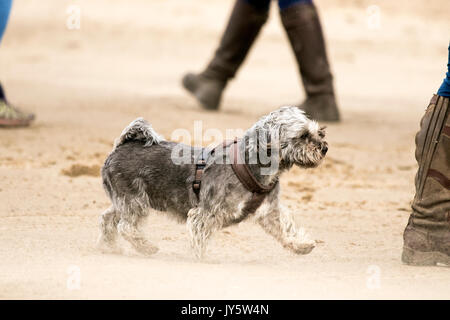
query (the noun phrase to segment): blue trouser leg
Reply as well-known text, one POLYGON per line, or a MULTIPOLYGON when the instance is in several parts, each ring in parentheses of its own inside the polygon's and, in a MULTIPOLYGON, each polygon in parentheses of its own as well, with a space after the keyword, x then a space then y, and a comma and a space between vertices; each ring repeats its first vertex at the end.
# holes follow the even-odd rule
POLYGON ((0 43, 4 32, 6 28, 7 23, 10 11, 11 10, 12 0, 0 0, 0 43))
MULTIPOLYGON (((12 3, 12 0, 0 0, 0 43, 6 27, 9 15, 12 3)), ((0 100, 5 100, 5 95, 2 87, 0 83, 0 100)))
POLYGON ((438 95, 446 97, 450 97, 450 43, 448 48, 449 52, 448 62, 447 67, 448 68, 447 72, 446 77, 443 82, 437 93, 438 95))
POLYGON ((278 0, 278 4, 280 9, 281 10, 285 9, 292 5, 299 3, 311 3, 314 1, 310 0, 278 0))

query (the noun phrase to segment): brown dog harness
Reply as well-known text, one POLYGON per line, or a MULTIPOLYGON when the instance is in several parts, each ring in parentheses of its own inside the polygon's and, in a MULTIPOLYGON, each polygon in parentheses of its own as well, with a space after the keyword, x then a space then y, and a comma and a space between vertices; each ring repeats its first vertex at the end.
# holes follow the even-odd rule
MULTIPOLYGON (((254 213, 260 206, 268 193, 273 190, 278 183, 278 179, 276 182, 269 185, 264 185, 259 182, 253 174, 247 164, 240 158, 238 140, 236 137, 233 142, 225 141, 220 145, 225 148, 231 145, 229 151, 229 155, 232 160, 231 166, 238 179, 248 191, 252 192, 252 197, 244 206, 242 210, 243 213, 248 214, 254 213)), ((193 183, 193 190, 198 199, 201 186, 201 182, 203 174, 207 161, 207 157, 215 152, 215 148, 210 152, 205 152, 207 149, 203 149, 201 154, 196 164, 195 177, 193 183)))

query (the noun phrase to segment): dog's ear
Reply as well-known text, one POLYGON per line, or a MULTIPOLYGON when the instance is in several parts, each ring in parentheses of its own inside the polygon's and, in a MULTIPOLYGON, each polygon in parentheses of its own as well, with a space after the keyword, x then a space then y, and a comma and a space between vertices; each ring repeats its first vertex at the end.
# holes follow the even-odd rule
POLYGON ((318 136, 319 134, 320 138, 324 138, 326 134, 326 126, 322 126, 322 128, 321 126, 318 132, 318 136))

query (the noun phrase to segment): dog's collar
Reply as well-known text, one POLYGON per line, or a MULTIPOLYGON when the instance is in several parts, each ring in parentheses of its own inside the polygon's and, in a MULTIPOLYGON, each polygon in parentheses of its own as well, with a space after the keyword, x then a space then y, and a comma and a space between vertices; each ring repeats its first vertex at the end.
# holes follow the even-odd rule
POLYGON ((240 158, 239 145, 239 139, 235 138, 229 152, 230 152, 230 159, 232 159, 231 165, 234 172, 240 181, 244 186, 248 190, 253 193, 266 193, 271 191, 277 185, 278 181, 267 185, 260 183, 253 174, 248 166, 243 159, 240 158))

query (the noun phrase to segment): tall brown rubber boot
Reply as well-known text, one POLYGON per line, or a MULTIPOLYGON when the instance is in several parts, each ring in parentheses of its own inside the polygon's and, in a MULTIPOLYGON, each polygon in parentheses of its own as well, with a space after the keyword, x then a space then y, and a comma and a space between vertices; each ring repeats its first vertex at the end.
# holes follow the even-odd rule
POLYGON ((237 0, 232 11, 228 24, 213 58, 206 69, 202 73, 198 74, 189 73, 184 76, 182 80, 183 86, 196 97, 202 106, 206 109, 214 110, 218 108, 220 103, 221 97, 228 80, 234 77, 238 69, 244 60, 263 25, 267 21, 268 15, 268 10, 256 8, 242 0, 237 0))
POLYGON ((319 121, 339 121, 340 117, 336 103, 333 85, 333 79, 327 57, 324 38, 318 14, 314 4, 310 3, 299 3, 288 7, 280 11, 281 20, 293 49, 299 68, 307 99, 298 107, 312 118, 319 121))
POLYGON ((450 98, 434 95, 421 122, 421 128, 416 137, 416 157, 419 167, 415 180, 416 193, 412 206, 413 210, 404 233, 404 243, 402 261, 407 264, 414 265, 443 265, 450 266, 450 127, 449 104, 450 98))

